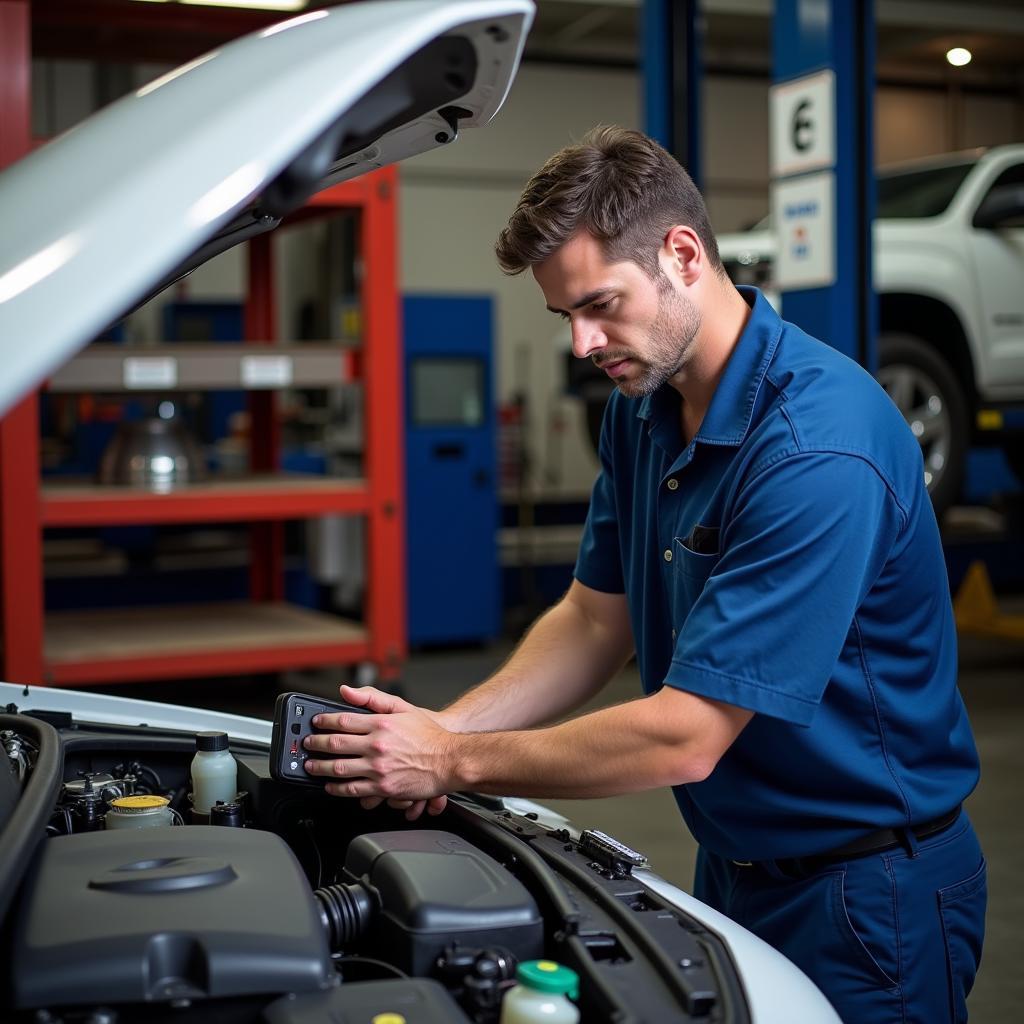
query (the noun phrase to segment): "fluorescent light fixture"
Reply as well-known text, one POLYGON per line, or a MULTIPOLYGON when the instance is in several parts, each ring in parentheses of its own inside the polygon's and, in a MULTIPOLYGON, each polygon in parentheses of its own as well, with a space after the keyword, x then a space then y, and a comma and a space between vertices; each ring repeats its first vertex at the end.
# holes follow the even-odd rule
POLYGON ((307 0, 179 0, 179 3, 196 6, 209 6, 256 9, 287 12, 301 10, 307 6, 307 0))
POLYGON ((165 3, 172 2, 189 5, 200 6, 212 6, 257 9, 288 12, 300 10, 307 6, 308 0, 136 0, 136 2, 165 3))
POLYGON ((946 52, 946 58, 949 64, 955 67, 961 67, 966 65, 972 60, 972 54, 968 49, 961 47, 954 47, 946 52))

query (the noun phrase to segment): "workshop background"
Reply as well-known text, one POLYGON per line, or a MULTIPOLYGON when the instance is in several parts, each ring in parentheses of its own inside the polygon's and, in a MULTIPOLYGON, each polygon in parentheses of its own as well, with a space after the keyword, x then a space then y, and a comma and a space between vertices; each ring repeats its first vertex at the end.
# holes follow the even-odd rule
MULTIPOLYGON (((0 471, 5 679, 73 686, 266 716, 282 688, 332 694, 338 681, 376 682, 437 708, 500 665, 527 624, 567 587, 596 466, 592 432, 608 390, 571 365, 568 334, 546 310, 531 277, 505 278, 493 262, 493 245, 530 174, 552 153, 602 121, 657 133, 696 172, 734 273, 763 287, 809 330, 852 301, 842 282, 816 289, 832 307, 811 308, 775 274, 770 230, 750 231, 770 210, 773 180, 786 184, 770 153, 770 89, 799 70, 778 23, 793 2, 707 0, 698 6, 639 0, 542 0, 518 78, 495 124, 364 182, 341 186, 288 230, 227 252, 168 289, 88 347, 0 427, 7 457, 0 471), (275 346, 293 362, 258 364, 245 391, 185 373, 198 344, 239 358, 242 342, 275 346), (132 378, 138 354, 177 361, 176 381, 132 378), (396 314, 375 320, 373 346, 366 336, 368 302, 396 314), (405 500, 396 508, 378 499, 395 480, 405 500)), ((985 958, 970 1002, 973 1021, 1016 1020, 1024 993, 1018 962, 1024 897, 1016 871, 1023 836, 1017 780, 1024 769, 1024 573, 1021 486, 1024 408, 1024 216, 1003 231, 1000 254, 965 245, 964 281, 982 305, 974 351, 1002 354, 991 393, 985 396, 966 335, 938 313, 942 282, 930 288, 927 313, 880 299, 850 353, 878 369, 878 335, 910 334, 945 362, 890 362, 889 390, 916 426, 930 473, 947 481, 939 509, 961 636, 961 685, 982 754, 983 780, 969 802, 990 866, 990 904, 985 958)), ((862 168, 986 147, 1008 147, 1000 183, 1024 183, 1024 9, 1014 0, 962 3, 878 0, 866 51, 834 60, 839 133, 856 132, 842 111, 868 113, 868 128, 831 165, 840 194, 853 190, 862 168)), ((288 2, 217 5, 123 0, 0 0, 0 9, 31 8, 31 135, 41 142, 215 45, 318 3, 288 2)), ((663 875, 688 888, 695 852, 668 791, 619 800, 549 802, 582 826, 596 826, 644 852, 663 875)), ((631 666, 600 700, 621 701, 640 692, 631 666)), ((0 80, 27 57, 0 32, 0 80)), ((836 245, 858 245, 842 228, 852 211, 837 206, 836 245)), ((875 281, 886 264, 875 243, 875 281)))

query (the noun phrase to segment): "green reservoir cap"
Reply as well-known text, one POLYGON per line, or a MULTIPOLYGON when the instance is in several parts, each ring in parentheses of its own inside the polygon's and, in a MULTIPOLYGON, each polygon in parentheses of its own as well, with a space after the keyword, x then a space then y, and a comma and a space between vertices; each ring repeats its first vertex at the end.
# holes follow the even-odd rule
POLYGON ((534 960, 521 963, 517 968, 516 977, 520 983, 532 989, 546 993, 563 994, 574 1000, 579 997, 579 978, 576 972, 569 968, 548 960, 534 960))

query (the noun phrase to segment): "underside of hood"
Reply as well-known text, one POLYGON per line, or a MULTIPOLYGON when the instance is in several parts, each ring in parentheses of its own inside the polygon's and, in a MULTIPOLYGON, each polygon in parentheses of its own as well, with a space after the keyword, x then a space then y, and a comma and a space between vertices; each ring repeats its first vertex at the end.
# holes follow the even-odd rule
POLYGON ((272 228, 317 190, 455 140, 462 129, 486 124, 502 105, 515 74, 535 8, 531 0, 372 0, 304 14, 233 42, 171 72, 105 109, 0 174, 0 335, 5 371, 0 380, 0 415, 114 321, 174 279, 230 246, 272 228))

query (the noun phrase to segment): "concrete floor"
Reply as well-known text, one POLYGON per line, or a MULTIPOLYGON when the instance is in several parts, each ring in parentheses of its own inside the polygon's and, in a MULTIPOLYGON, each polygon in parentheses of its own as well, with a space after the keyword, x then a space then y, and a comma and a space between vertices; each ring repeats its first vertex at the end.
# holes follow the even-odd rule
MULTIPOLYGON (((1024 645, 967 637, 961 637, 961 684, 982 757, 982 780, 967 804, 978 831, 989 865, 989 905, 984 959, 969 1005, 973 1024, 993 1024, 1019 1019, 1024 999, 1024 972, 1020 968, 1020 954, 1024 952, 1024 884, 1015 876, 1024 842, 1024 807, 1020 796, 1024 765, 1024 645)), ((608 799, 584 801, 553 800, 544 802, 571 818, 580 827, 597 827, 646 854, 657 872, 689 890, 696 850, 668 790, 608 799)), ((439 708, 488 674, 508 655, 508 643, 484 649, 414 653, 405 666, 402 682, 407 698, 426 707, 439 708)), ((111 687, 110 692, 214 708, 269 717, 279 681, 221 680, 215 682, 111 687)), ((287 688, 335 696, 332 674, 294 674, 285 681, 287 688)), ((640 692, 634 668, 625 669, 595 705, 629 699, 640 692)))

